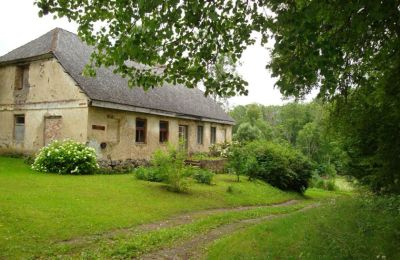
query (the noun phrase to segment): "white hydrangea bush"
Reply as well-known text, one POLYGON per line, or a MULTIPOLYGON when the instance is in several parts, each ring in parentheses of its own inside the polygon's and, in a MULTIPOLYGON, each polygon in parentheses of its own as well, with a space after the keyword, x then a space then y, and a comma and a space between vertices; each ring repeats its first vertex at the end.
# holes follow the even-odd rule
POLYGON ((35 159, 34 163, 32 165, 32 169, 42 172, 65 174, 90 174, 95 172, 99 168, 95 151, 93 148, 88 147, 84 144, 71 140, 58 141, 56 140, 41 149, 35 159))

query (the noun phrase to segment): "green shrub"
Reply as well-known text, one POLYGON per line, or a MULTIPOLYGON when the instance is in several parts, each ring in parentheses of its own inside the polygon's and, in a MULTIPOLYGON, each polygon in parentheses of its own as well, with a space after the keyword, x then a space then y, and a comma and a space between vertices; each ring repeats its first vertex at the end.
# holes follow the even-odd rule
POLYGON ((308 186, 308 181, 311 177, 311 171, 312 169, 310 161, 298 151, 288 146, 263 141, 253 142, 243 146, 234 146, 230 151, 228 159, 229 159, 229 164, 237 174, 243 174, 249 176, 250 179, 262 179, 270 184, 283 190, 291 190, 299 192, 304 192, 308 186))
POLYGON ((30 155, 26 155, 28 156, 24 156, 24 163, 28 165, 32 165, 34 163, 35 159, 35 157, 30 155))
POLYGON ((335 182, 334 178, 323 178, 314 172, 314 173, 311 180, 310 181, 310 187, 312 187, 326 190, 331 191, 337 190, 338 188, 335 183, 335 182))
POLYGON ((255 140, 259 140, 262 138, 263 134, 261 130, 256 126, 252 125, 249 123, 245 122, 245 123, 240 124, 233 138, 238 141, 243 142, 250 142, 255 140))
POLYGON ((144 180, 152 182, 161 182, 165 181, 165 175, 163 175, 160 171, 158 167, 145 167, 141 166, 134 170, 134 174, 135 174, 137 179, 144 180))
POLYGON ((331 191, 333 191, 337 189, 336 184, 335 186, 335 181, 331 179, 332 180, 327 180, 326 183, 326 190, 331 191))
POLYGON ((213 176, 214 178, 214 173, 211 172, 211 171, 204 169, 196 169, 194 172, 193 176, 192 174, 193 179, 194 179, 199 183, 208 184, 209 186, 212 182, 213 176))
POLYGON ((152 165, 158 169, 153 173, 157 175, 156 179, 157 178, 161 178, 163 182, 167 184, 169 189, 176 192, 184 192, 188 191, 189 185, 187 178, 191 174, 185 166, 186 152, 175 147, 169 144, 167 150, 163 150, 159 149, 153 155, 151 162, 152 165))
POLYGON ((47 172, 63 174, 88 174, 95 173, 98 167, 95 150, 84 145, 84 144, 69 140, 64 141, 54 141, 41 149, 36 157, 34 162, 32 165, 32 169, 42 172, 47 172))
POLYGON ((334 165, 332 164, 320 164, 316 167, 315 172, 315 173, 319 175, 319 176, 334 177, 336 176, 337 172, 334 165))
POLYGON ((212 157, 221 157, 226 158, 228 155, 231 144, 232 143, 225 142, 224 143, 220 143, 214 144, 209 147, 209 155, 212 157))

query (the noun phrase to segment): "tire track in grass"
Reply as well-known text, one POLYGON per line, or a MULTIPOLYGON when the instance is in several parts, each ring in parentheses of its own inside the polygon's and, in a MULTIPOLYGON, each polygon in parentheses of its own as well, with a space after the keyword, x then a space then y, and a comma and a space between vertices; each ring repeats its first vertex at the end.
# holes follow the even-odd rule
POLYGON ((230 224, 223 225, 217 228, 213 229, 206 233, 196 236, 189 240, 178 243, 174 246, 155 251, 146 255, 143 255, 139 258, 145 260, 164 259, 197 259, 201 258, 204 251, 205 246, 222 237, 249 226, 255 224, 274 219, 279 218, 285 217, 294 213, 308 210, 312 208, 318 207, 321 203, 314 203, 293 212, 287 213, 263 216, 258 218, 246 219, 241 220, 230 224))
POLYGON ((91 235, 78 237, 66 240, 60 241, 55 242, 56 245, 79 246, 78 247, 97 242, 97 241, 107 239, 111 240, 116 237, 122 235, 139 232, 148 232, 165 228, 168 228, 191 223, 193 221, 203 217, 211 216, 215 214, 222 213, 239 212, 248 210, 268 208, 281 207, 297 204, 300 200, 289 200, 285 202, 266 205, 244 206, 229 208, 221 208, 211 209, 196 211, 185 214, 178 215, 165 220, 144 224, 132 227, 117 229, 98 234, 91 235))

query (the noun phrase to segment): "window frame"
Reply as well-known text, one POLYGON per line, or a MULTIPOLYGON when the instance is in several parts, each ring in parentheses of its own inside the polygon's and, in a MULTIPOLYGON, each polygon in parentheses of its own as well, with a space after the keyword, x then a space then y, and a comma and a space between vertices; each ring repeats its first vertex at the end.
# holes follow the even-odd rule
POLYGON ((159 123, 159 143, 167 143, 169 140, 169 121, 164 120, 160 120, 159 123), (162 129, 161 126, 161 124, 166 124, 166 129, 162 129), (165 140, 162 140, 162 134, 163 134, 166 133, 165 140))
POLYGON ((14 126, 13 137, 14 141, 19 143, 23 143, 25 139, 25 129, 26 125, 25 114, 15 114, 14 117, 14 126), (17 139, 17 127, 20 127, 18 126, 23 126, 23 132, 22 139, 17 139), (18 118, 23 118, 23 123, 18 123, 18 118))
POLYGON ((22 65, 18 65, 16 66, 15 77, 14 88, 19 91, 29 86, 29 70, 30 64, 24 64, 22 65), (26 82, 26 86, 25 84, 26 82))
POLYGON ((197 144, 199 145, 203 145, 204 143, 204 126, 202 125, 197 125, 197 144), (199 130, 201 129, 201 135, 199 134, 200 132, 199 130))
POLYGON ((136 118, 135 121, 135 143, 138 144, 146 144, 147 140, 147 119, 143 118, 136 118), (138 131, 142 131, 143 132, 143 136, 144 140, 142 141, 138 141, 138 131), (139 128, 138 127, 138 121, 142 121, 144 124, 144 126, 139 128))
POLYGON ((210 144, 212 145, 217 143, 217 127, 215 126, 211 126, 210 129, 210 144))

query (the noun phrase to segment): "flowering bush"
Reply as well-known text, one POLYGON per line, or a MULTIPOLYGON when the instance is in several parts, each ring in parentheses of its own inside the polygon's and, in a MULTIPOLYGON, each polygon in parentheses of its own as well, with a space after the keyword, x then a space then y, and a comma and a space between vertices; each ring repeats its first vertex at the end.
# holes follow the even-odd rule
POLYGON ((81 143, 70 140, 64 141, 54 141, 40 150, 32 165, 32 169, 42 172, 47 172, 63 174, 87 174, 94 173, 99 167, 97 163, 95 151, 93 148, 90 148, 81 143))
POLYGON ((220 143, 214 144, 209 147, 209 154, 212 156, 216 156, 225 158, 228 157, 229 150, 232 144, 233 143, 225 142, 224 143, 220 143))

